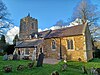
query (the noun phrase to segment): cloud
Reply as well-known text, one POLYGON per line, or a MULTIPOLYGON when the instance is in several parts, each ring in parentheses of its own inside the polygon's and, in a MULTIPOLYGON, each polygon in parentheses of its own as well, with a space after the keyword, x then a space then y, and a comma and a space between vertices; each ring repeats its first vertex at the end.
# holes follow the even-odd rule
POLYGON ((83 24, 82 23, 81 19, 77 18, 77 19, 69 24, 68 27, 79 25, 83 24))
POLYGON ((58 22, 54 25, 52 27, 43 29, 44 30, 40 29, 37 31, 41 32, 42 31, 51 30, 49 29, 54 30, 64 28, 73 26, 81 24, 79 25, 83 24, 82 23, 81 19, 79 19, 77 18, 76 20, 72 22, 68 25, 66 24, 68 23, 61 21, 63 20, 56 21, 58 22))
POLYGON ((50 29, 52 30, 61 29, 63 27, 59 26, 52 26, 50 29))
POLYGON ((49 28, 41 29, 39 27, 38 32, 40 32, 48 30, 54 30, 62 28, 59 26, 53 26, 49 28))
POLYGON ((39 32, 41 32, 43 30, 39 28, 38 31, 39 32))
POLYGON ((38 32, 40 32, 45 31, 50 29, 47 28, 43 29, 43 31, 40 27, 38 30, 38 32))
POLYGON ((11 45, 13 42, 13 40, 16 34, 19 34, 19 27, 15 26, 7 32, 6 37, 6 42, 10 43, 11 45))
POLYGON ((49 30, 49 28, 45 28, 43 31, 49 30))

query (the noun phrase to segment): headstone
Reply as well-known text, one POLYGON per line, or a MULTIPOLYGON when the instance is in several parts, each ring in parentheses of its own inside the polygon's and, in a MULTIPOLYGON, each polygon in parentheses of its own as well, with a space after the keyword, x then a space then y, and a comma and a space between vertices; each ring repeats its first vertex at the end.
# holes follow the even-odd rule
POLYGON ((20 59, 24 59, 24 52, 22 50, 20 54, 20 59))
POLYGON ((3 57, 3 60, 8 60, 8 55, 6 53, 3 57))
POLYGON ((18 54, 17 59, 20 60, 20 55, 19 56, 18 54))
POLYGON ((11 53, 9 56, 8 54, 8 59, 11 60, 13 59, 13 55, 11 53))
POLYGON ((62 71, 66 71, 68 66, 67 65, 65 62, 62 66, 62 71))
POLYGON ((96 70, 93 75, 100 75, 96 70))
POLYGON ((32 61, 35 61, 36 59, 36 48, 33 52, 32 57, 32 61))
POLYGON ((60 74, 56 71, 55 71, 50 74, 52 75, 58 75, 60 74))
POLYGON ((42 67, 44 56, 44 55, 41 51, 41 54, 39 54, 39 57, 37 61, 37 67, 42 67))
POLYGON ((20 50, 18 50, 18 55, 20 55, 20 50))
POLYGON ((21 55, 19 48, 18 51, 18 58, 16 59, 20 60, 20 53, 21 55))
POLYGON ((82 70, 84 74, 87 74, 87 70, 86 70, 85 66, 82 66, 82 70))
POLYGON ((13 55, 13 60, 17 60, 18 56, 16 53, 13 55))
POLYGON ((68 56, 64 55, 64 63, 67 63, 67 57, 68 56))
POLYGON ((91 70, 91 74, 95 74, 95 70, 96 71, 94 67, 92 67, 91 70))
POLYGON ((96 68, 92 67, 91 70, 91 74, 94 75, 100 75, 100 68, 96 68))
POLYGON ((96 70, 98 74, 99 75, 100 75, 100 68, 97 68, 96 70))

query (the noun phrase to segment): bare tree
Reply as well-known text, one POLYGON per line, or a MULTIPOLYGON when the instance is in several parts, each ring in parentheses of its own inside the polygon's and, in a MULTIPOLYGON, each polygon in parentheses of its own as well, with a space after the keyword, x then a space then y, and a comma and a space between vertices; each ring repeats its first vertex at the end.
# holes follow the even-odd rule
MULTIPOLYGON (((98 11, 97 10, 97 6, 92 4, 90 1, 91 0, 81 0, 77 6, 75 8, 72 18, 74 21, 77 17, 78 18, 82 20, 82 24, 85 24, 87 22, 88 23, 91 34, 91 36, 92 34, 94 38, 94 35, 98 29, 99 30, 100 30, 100 26, 96 23, 99 23, 97 21, 99 20, 100 16, 100 12, 98 11)), ((99 35, 97 35, 97 36, 98 36, 99 35)), ((96 35, 95 35, 95 36, 96 36, 96 35)))
POLYGON ((0 0, 0 35, 4 34, 8 31, 6 30, 9 30, 10 27, 14 25, 11 24, 11 20, 9 19, 9 15, 10 15, 7 10, 7 8, 3 2, 1 1, 3 0, 0 0))
POLYGON ((0 0, 0 19, 4 20, 8 18, 7 17, 9 13, 7 12, 7 8, 3 2, 1 1, 3 0, 0 0))

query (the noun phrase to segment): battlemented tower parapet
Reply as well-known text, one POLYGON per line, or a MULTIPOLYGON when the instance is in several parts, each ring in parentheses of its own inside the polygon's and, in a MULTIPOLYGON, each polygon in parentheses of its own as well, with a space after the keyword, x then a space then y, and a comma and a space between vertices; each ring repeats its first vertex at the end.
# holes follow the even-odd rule
POLYGON ((37 19, 30 17, 30 14, 28 14, 28 16, 21 19, 20 22, 20 26, 19 39, 21 40, 30 39, 31 34, 34 33, 38 33, 38 23, 37 19))

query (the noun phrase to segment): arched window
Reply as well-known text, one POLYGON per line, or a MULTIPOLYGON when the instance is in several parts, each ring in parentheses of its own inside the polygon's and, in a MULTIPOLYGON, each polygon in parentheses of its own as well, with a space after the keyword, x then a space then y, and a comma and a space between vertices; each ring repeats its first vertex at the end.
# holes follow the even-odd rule
POLYGON ((67 45, 68 49, 73 49, 73 40, 67 40, 67 45))
POLYGON ((52 40, 52 49, 56 49, 56 44, 55 40, 52 40))

